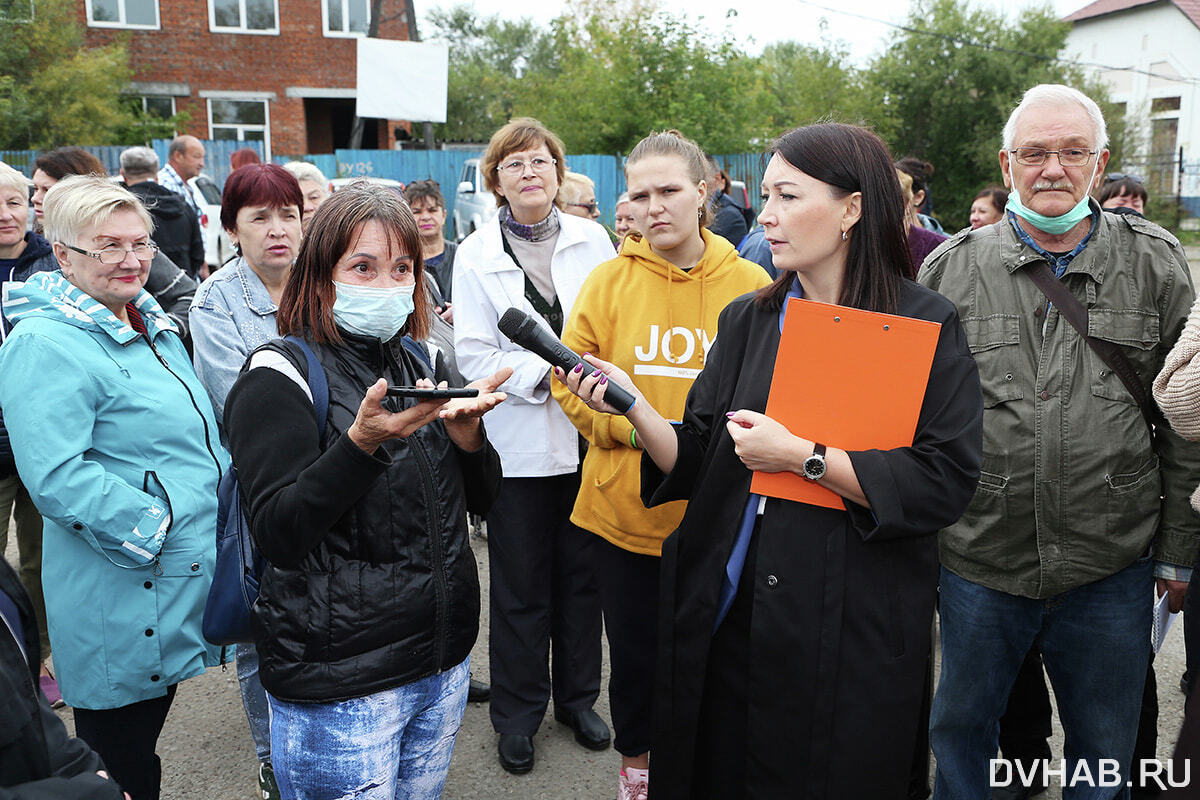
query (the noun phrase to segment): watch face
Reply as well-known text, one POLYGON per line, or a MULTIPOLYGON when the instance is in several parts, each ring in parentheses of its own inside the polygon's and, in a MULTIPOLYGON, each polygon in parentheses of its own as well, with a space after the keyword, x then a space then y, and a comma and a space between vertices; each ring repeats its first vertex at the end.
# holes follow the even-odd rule
POLYGON ((807 458, 803 463, 803 470, 806 477, 812 480, 818 480, 826 473, 826 463, 824 458, 820 456, 814 455, 807 458))

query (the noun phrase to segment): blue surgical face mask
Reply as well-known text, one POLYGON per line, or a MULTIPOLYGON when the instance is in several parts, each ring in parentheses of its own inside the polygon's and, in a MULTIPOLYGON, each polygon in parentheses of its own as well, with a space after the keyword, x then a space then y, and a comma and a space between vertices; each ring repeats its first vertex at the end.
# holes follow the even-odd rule
MULTIPOLYGON (((1052 217, 1041 214, 1028 208, 1022 203, 1014 182, 1013 188, 1008 197, 1006 208, 1013 213, 1029 222, 1038 229, 1048 234, 1059 235, 1066 233, 1090 214, 1089 198, 1087 194, 1071 209, 1063 215, 1052 217)), ((1087 184, 1090 189, 1094 180, 1098 161, 1087 184)))
POLYGON ((346 331, 387 341, 400 331, 413 311, 415 283, 407 286, 384 288, 343 283, 335 281, 336 297, 333 309, 334 321, 346 331))

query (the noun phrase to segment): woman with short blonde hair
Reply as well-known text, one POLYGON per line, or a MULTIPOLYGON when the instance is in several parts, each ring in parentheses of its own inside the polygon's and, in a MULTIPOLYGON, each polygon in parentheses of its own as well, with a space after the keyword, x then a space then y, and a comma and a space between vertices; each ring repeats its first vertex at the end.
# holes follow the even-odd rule
POLYGON ((36 273, 23 283, 8 285, 3 312, 15 325, 0 351, 0 403, 20 475, 43 518, 45 598, 57 676, 65 701, 74 708, 75 733, 100 754, 111 776, 136 800, 156 800, 162 771, 155 747, 178 684, 219 662, 219 651, 207 645, 201 634, 201 620, 215 561, 216 487, 227 461, 218 439, 216 420, 175 325, 144 287, 156 249, 150 237, 150 217, 134 194, 100 176, 71 176, 58 181, 45 195, 44 218, 60 271, 36 273))

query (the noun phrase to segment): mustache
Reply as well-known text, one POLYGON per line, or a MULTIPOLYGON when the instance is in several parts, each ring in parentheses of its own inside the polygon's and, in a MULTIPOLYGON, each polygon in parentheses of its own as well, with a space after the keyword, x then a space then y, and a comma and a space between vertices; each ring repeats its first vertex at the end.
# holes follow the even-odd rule
POLYGON ((1039 181, 1034 184, 1032 188, 1034 192, 1055 190, 1060 191, 1073 191, 1074 188, 1073 183, 1067 180, 1059 180, 1057 181, 1039 181))

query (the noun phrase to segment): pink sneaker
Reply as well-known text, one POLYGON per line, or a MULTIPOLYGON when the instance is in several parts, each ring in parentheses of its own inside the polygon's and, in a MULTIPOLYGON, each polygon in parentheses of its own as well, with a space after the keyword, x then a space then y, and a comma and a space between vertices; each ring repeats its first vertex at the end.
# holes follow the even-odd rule
POLYGON ((44 674, 39 676, 39 684, 42 691, 53 708, 60 708, 65 705, 55 678, 49 674, 44 674))
POLYGON ((623 768, 620 772, 617 800, 648 800, 648 783, 649 769, 623 768))

